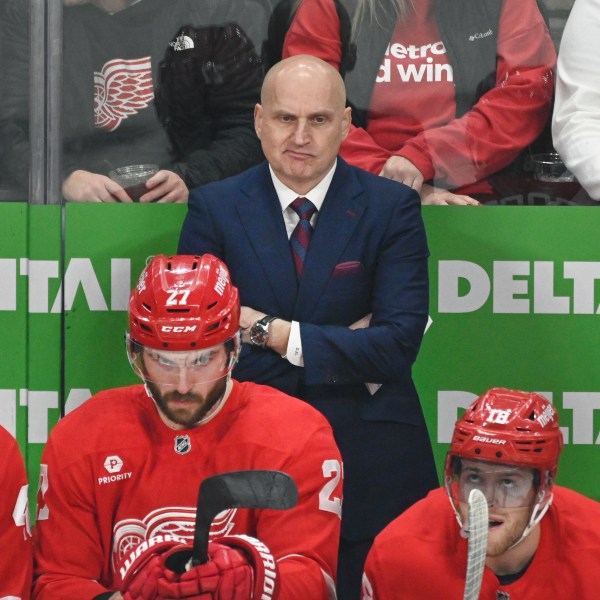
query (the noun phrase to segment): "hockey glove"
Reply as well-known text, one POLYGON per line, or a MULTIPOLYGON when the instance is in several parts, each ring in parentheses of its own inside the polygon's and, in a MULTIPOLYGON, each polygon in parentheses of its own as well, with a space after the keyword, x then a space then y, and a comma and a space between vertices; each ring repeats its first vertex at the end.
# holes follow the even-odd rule
POLYGON ((270 551, 261 541, 248 536, 243 535, 224 537, 215 542, 210 542, 208 548, 209 559, 207 563, 193 567, 182 573, 182 565, 189 562, 191 550, 189 545, 173 549, 164 556, 165 570, 157 585, 160 596, 166 598, 196 600, 250 600, 254 599, 273 600, 277 598, 279 584, 277 565, 270 551))
POLYGON ((162 555, 176 547, 180 547, 183 540, 172 535, 160 535, 140 543, 121 563, 119 569, 122 582, 120 590, 124 600, 163 600, 157 591, 157 582, 163 574, 165 569, 162 555))

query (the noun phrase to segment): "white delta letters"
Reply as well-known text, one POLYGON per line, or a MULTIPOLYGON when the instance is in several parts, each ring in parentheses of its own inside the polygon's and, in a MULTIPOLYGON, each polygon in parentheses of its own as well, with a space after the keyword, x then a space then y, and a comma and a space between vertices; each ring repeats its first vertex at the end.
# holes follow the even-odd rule
POLYGON ((22 259, 0 259, 0 281, 4 282, 0 289, 0 311, 18 311, 24 302, 19 296, 19 290, 25 288, 21 284, 21 278, 27 279, 27 309, 29 313, 59 313, 63 310, 71 310, 76 295, 81 289, 90 311, 126 311, 130 292, 131 268, 131 260, 127 258, 114 258, 110 260, 110 289, 103 291, 90 258, 72 258, 68 263, 64 272, 60 272, 59 261, 22 259))
POLYGON ((490 273, 477 263, 458 260, 440 260, 438 264, 438 313, 467 313, 479 310, 491 299, 491 311, 498 314, 599 314, 600 310, 595 295, 596 281, 600 279, 600 262, 572 262, 556 263, 552 261, 493 261, 490 273), (558 278, 562 278, 561 287, 563 294, 557 294, 556 289, 558 278))
MULTIPOLYGON (((60 413, 59 402, 59 392, 55 390, 37 391, 22 389, 0 389, 0 424, 14 436, 16 436, 17 426, 17 413, 21 407, 27 407, 27 443, 32 444, 38 443, 42 444, 47 442, 50 426, 50 422, 57 419, 60 413)), ((65 413, 71 412, 92 396, 90 389, 74 388, 69 391, 65 404, 65 413)))
MULTIPOLYGON (((600 445, 600 432, 594 430, 594 421, 598 423, 598 418, 594 419, 595 412, 600 410, 600 392, 574 392, 564 391, 562 395, 562 405, 556 404, 558 410, 565 413, 566 421, 571 421, 571 426, 560 426, 565 444, 586 445, 600 445)), ((440 390, 437 394, 437 443, 450 443, 456 421, 459 417, 462 409, 466 409, 479 395, 467 391, 451 390, 440 390)), ((549 392, 539 391, 539 393, 553 403, 553 394, 549 392)), ((547 421, 550 416, 549 411, 540 415, 540 420, 547 421)))

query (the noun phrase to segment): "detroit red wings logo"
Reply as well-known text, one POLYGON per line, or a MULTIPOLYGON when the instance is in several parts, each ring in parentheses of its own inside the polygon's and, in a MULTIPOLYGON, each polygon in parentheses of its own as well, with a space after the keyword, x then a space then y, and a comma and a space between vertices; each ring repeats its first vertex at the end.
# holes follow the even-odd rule
MULTIPOLYGON (((187 507, 165 507, 151 512, 142 519, 125 519, 116 523, 113 529, 113 550, 112 555, 113 569, 120 563, 123 558, 142 542, 156 536, 169 534, 193 543, 196 509, 187 507)), ((234 517, 238 509, 228 509, 216 515, 212 522, 209 534, 210 538, 226 536, 231 532, 235 525, 234 517)))
POLYGON ((106 63, 100 72, 94 72, 94 118, 96 127, 112 131, 119 127, 122 121, 147 107, 154 97, 150 57, 129 60, 115 59, 106 63))

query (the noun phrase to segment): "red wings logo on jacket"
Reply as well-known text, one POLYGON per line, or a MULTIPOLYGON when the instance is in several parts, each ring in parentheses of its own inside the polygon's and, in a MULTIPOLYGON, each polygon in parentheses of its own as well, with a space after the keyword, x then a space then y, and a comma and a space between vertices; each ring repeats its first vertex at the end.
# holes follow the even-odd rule
MULTIPOLYGON (((193 543, 196 513, 196 509, 191 507, 174 507, 168 506, 151 512, 142 519, 133 518, 120 520, 113 527, 113 550, 112 554, 113 570, 120 563, 124 556, 133 550, 140 543, 158 535, 173 535, 186 540, 190 543, 193 543)), ((233 508, 224 510, 214 517, 210 529, 209 535, 210 539, 226 536, 231 533, 236 523, 234 519, 238 509, 233 508)))
POLYGON ((100 72, 94 72, 94 112, 95 126, 113 132, 121 123, 125 119, 147 107, 154 97, 150 56, 141 58, 129 60, 115 59, 106 63, 100 72))

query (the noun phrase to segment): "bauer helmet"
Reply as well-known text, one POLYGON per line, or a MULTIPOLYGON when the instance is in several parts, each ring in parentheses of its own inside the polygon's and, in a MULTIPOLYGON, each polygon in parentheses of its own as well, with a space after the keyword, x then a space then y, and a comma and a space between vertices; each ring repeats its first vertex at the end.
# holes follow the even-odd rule
POLYGON ((456 483, 464 459, 532 469, 537 498, 529 524, 523 538, 541 518, 551 503, 552 489, 557 472, 559 457, 563 447, 563 439, 556 410, 544 397, 538 394, 500 388, 493 388, 474 401, 456 423, 445 465, 445 484, 452 504, 455 509, 461 495, 456 483))

